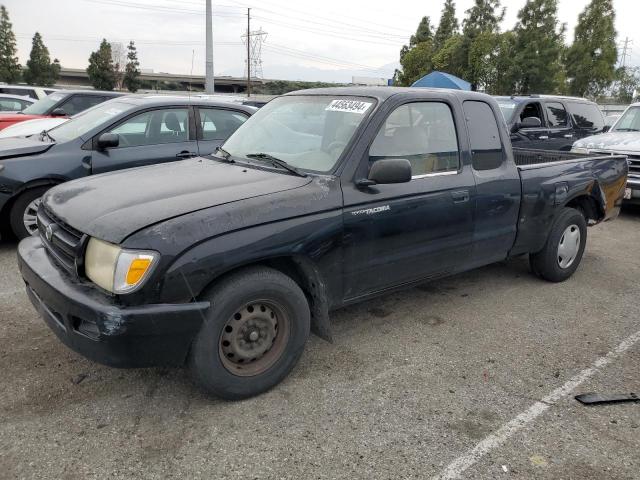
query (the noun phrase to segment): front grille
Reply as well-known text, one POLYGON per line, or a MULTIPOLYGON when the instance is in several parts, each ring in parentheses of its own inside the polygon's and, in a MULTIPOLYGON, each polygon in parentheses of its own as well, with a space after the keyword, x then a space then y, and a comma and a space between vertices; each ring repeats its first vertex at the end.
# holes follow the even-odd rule
POLYGON ((86 237, 85 235, 56 218, 54 214, 41 206, 38 211, 38 227, 40 236, 45 247, 53 259, 64 268, 71 273, 78 274, 78 266, 82 263, 81 261, 86 237))
POLYGON ((640 155, 629 155, 628 157, 629 169, 629 175, 632 176, 640 176, 640 155))

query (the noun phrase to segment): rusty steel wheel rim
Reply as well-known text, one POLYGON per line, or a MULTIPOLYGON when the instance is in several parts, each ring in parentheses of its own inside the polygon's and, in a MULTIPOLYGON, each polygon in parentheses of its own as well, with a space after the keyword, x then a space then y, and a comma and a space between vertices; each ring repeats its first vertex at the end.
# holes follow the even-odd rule
POLYGON ((273 366, 282 355, 285 350, 290 333, 290 319, 283 307, 272 301, 259 300, 250 302, 234 313, 226 322, 221 333, 219 343, 219 355, 223 365, 232 374, 240 376, 254 376, 263 373, 273 366))

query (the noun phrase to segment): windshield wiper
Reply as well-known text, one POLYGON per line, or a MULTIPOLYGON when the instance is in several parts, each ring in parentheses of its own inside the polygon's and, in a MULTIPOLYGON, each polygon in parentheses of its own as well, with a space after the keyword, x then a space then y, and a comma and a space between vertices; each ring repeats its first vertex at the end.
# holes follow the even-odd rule
POLYGON ((219 146, 220 147, 217 147, 214 153, 214 154, 220 152, 222 153, 222 156, 214 155, 217 158, 223 159, 225 161, 229 163, 235 163, 235 159, 231 158, 231 154, 228 152, 223 148, 219 146))
POLYGON ((306 173, 278 158, 266 153, 253 153, 245 155, 247 158, 265 160, 271 163, 272 165, 280 167, 298 176, 303 177, 307 177, 306 173))
POLYGON ((46 129, 40 133, 40 141, 42 141, 46 138, 48 138, 51 142, 55 142, 55 139, 50 135, 46 129))
POLYGON ((633 128, 616 128, 615 131, 621 131, 632 132, 636 132, 640 130, 633 128))

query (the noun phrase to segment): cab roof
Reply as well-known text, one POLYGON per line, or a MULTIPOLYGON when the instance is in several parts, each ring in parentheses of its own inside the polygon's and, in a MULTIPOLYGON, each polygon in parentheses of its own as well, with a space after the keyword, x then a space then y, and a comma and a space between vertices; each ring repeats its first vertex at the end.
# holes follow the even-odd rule
POLYGON ((451 89, 412 87, 397 87, 379 86, 375 87, 361 86, 350 86, 346 87, 334 87, 300 90, 288 93, 284 96, 305 95, 329 95, 374 97, 381 102, 395 95, 404 94, 410 94, 418 97, 441 96, 444 94, 448 94, 466 99, 483 99, 492 98, 488 95, 484 93, 451 89))

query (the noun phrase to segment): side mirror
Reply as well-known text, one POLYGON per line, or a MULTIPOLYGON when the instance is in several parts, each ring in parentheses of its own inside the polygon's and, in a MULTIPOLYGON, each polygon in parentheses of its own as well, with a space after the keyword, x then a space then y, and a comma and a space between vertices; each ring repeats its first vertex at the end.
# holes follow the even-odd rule
POLYGON ((526 117, 521 121, 520 126, 520 128, 539 128, 543 125, 540 119, 536 117, 526 117))
POLYGON ((119 147, 119 135, 112 133, 104 133, 99 137, 97 141, 97 145, 98 149, 103 150, 108 148, 119 147))
POLYGON ((53 110, 50 115, 53 117, 67 116, 65 115, 67 115, 64 109, 59 107, 53 110))
POLYGON ((605 125, 602 130, 602 133, 606 133, 607 132, 611 129, 611 125, 605 125))
POLYGON ((379 184, 392 184, 410 182, 412 175, 411 164, 407 159, 393 158, 381 159, 374 162, 371 167, 368 177, 368 179, 358 182, 359 185, 365 186, 379 184))

